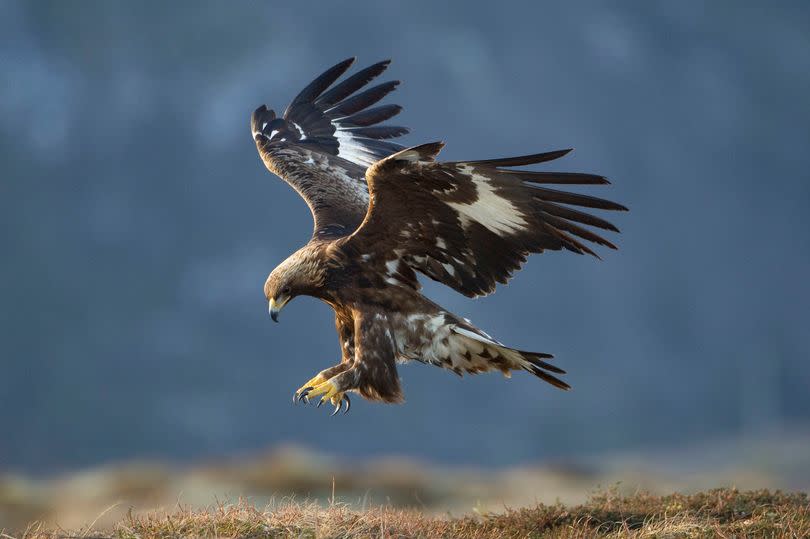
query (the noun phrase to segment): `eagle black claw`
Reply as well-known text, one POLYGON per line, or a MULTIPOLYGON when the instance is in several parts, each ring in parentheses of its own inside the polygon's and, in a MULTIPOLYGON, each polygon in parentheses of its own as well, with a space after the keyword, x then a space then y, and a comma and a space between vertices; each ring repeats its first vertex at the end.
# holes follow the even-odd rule
MULTIPOLYGON (((293 398, 293 403, 296 404, 302 402, 306 404, 310 404, 309 393, 315 388, 312 386, 308 386, 299 391, 295 392, 293 398)), ((345 409, 343 409, 343 414, 348 413, 351 407, 351 401, 348 395, 344 394, 336 405, 335 409, 331 415, 333 416, 340 412, 343 406, 345 400, 345 409)), ((316 407, 319 409, 326 399, 322 398, 317 403, 316 407)))
POLYGON ((344 400, 346 405, 343 414, 348 413, 351 407, 351 401, 348 395, 344 395, 340 401, 337 404, 331 416, 335 416, 340 411, 343 406, 344 400))
POLYGON ((293 403, 302 402, 305 404, 308 404, 308 393, 314 388, 310 386, 305 388, 301 391, 294 394, 293 403))

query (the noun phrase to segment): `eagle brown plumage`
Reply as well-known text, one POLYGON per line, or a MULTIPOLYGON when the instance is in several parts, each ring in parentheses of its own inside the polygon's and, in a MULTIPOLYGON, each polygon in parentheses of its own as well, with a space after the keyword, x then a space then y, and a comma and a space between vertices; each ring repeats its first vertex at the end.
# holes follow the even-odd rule
POLYGON ((514 370, 525 370, 561 389, 570 387, 557 376, 566 372, 548 362, 552 355, 512 349, 421 295, 417 271, 470 297, 489 294, 522 266, 529 254, 561 249, 597 256, 588 243, 616 247, 592 229, 619 232, 610 222, 576 208, 626 210, 625 206, 599 198, 553 189, 547 185, 608 184, 604 177, 592 174, 528 171, 515 168, 562 158, 570 149, 503 159, 456 162, 435 161, 444 143, 436 142, 405 149, 389 140, 408 132, 405 127, 378 125, 401 112, 399 105, 372 106, 396 88, 397 80, 362 89, 387 68, 389 61, 377 63, 335 84, 354 62, 353 57, 330 68, 298 93, 280 119, 263 105, 252 114, 252 132, 260 155, 268 169, 286 181, 304 198, 313 214, 314 230, 310 241, 271 272, 263 288, 273 320, 293 297, 309 294, 334 308, 342 361, 316 375, 293 394, 295 402, 320 397, 319 404, 330 400, 336 412, 351 405, 347 393, 356 392, 370 400, 399 403, 403 398, 395 363, 414 360, 443 367, 460 375, 497 370, 508 376, 514 370))

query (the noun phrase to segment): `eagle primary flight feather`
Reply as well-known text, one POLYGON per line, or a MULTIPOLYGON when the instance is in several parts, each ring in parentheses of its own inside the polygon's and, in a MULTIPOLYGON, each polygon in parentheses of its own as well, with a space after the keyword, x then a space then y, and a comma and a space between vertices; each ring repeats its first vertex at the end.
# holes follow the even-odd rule
POLYGON ((381 124, 401 112, 398 105, 376 105, 399 84, 397 80, 366 87, 388 67, 389 61, 379 62, 335 83, 353 64, 353 57, 333 66, 307 85, 292 101, 281 117, 262 105, 252 114, 252 134, 265 166, 292 186, 305 200, 313 214, 314 230, 311 240, 272 271, 263 287, 273 321, 292 298, 303 294, 321 299, 334 309, 342 361, 316 375, 295 392, 293 400, 332 402, 335 412, 351 407, 348 393, 355 392, 371 400, 398 402, 403 399, 395 363, 414 360, 443 367, 459 374, 498 370, 508 376, 513 370, 524 370, 561 389, 570 387, 557 376, 566 372, 548 362, 552 355, 511 349, 460 317, 435 304, 420 293, 417 271, 470 297, 489 294, 521 267, 529 254, 561 249, 597 256, 588 244, 616 247, 592 229, 618 231, 610 222, 579 209, 626 210, 624 206, 607 200, 547 187, 551 185, 608 184, 602 176, 580 173, 527 171, 514 168, 560 159, 569 149, 510 158, 457 162, 435 161, 443 143, 435 142, 406 149, 390 140, 408 132, 407 128, 381 124))

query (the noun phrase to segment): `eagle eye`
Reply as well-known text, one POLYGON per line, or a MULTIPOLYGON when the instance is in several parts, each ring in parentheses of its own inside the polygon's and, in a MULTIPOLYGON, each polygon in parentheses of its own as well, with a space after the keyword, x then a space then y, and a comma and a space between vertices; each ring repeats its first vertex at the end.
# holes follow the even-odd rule
POLYGON ((291 291, 291 287, 290 286, 286 286, 281 290, 281 294, 287 296, 285 295, 289 295, 291 291))

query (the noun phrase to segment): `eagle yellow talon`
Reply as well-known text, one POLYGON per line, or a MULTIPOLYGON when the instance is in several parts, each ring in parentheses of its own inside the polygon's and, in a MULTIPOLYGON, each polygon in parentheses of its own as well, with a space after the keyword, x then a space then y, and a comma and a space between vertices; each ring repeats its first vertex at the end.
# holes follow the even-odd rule
MULTIPOLYGON (((294 402, 301 401, 308 403, 310 398, 321 396, 317 406, 319 407, 326 402, 331 402, 334 407, 333 416, 337 414, 342 409, 345 404, 344 414, 348 412, 351 406, 350 398, 346 395, 344 391, 340 391, 333 382, 327 380, 314 386, 310 385, 306 385, 296 392, 294 398, 294 402)), ((311 381, 306 384, 310 384, 311 381)))
POLYGON ((328 380, 326 380, 319 384, 312 386, 311 390, 307 392, 306 397, 311 398, 322 394, 321 403, 328 401, 335 397, 342 397, 342 394, 334 384, 328 380))
POLYGON ((308 398, 309 392, 306 392, 307 389, 313 388, 327 381, 320 373, 312 378, 295 391, 293 401, 295 403, 302 399, 308 398))

